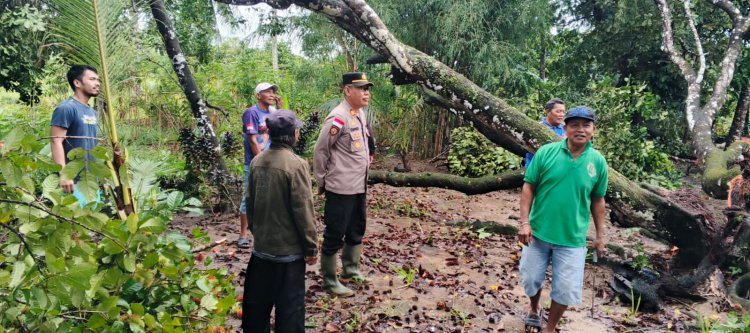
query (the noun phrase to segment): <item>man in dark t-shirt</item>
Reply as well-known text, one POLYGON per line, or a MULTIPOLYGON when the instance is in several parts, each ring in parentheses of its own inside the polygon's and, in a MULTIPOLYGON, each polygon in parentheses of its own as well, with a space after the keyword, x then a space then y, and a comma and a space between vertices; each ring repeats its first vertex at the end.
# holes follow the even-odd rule
MULTIPOLYGON (((93 108, 88 105, 90 98, 98 96, 100 89, 100 81, 96 69, 88 65, 72 65, 67 74, 67 80, 74 92, 73 96, 64 101, 54 110, 50 124, 52 128, 50 132, 52 157, 55 162, 63 167, 69 162, 68 153, 75 148, 82 148, 86 153, 85 159, 91 160, 90 152, 97 144, 97 116, 93 108)), ((60 186, 65 193, 73 193, 79 200, 80 205, 85 207, 86 201, 81 193, 75 190, 75 179, 67 179, 60 173, 60 186)))

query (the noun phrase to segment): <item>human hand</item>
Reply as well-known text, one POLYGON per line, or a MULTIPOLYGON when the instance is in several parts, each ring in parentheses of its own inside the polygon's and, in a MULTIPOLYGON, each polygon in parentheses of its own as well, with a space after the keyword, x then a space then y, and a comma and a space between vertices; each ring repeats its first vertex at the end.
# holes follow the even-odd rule
POLYGON ((606 240, 602 237, 598 237, 594 240, 593 245, 594 249, 601 254, 602 253, 604 253, 606 249, 605 242, 606 244, 606 240))
POLYGON ((525 245, 529 245, 530 242, 532 237, 532 231, 528 222, 529 221, 524 221, 519 229, 518 234, 518 238, 521 243, 525 245))
POLYGON ((317 195, 325 196, 325 187, 323 186, 319 186, 317 191, 317 195))
POLYGON ((282 101, 282 97, 277 95, 275 96, 276 104, 277 109, 282 109, 283 105, 282 101))
POLYGON ((72 193, 74 190, 74 182, 71 180, 60 178, 60 183, 59 181, 60 186, 65 193, 72 193))
POLYGON ((316 256, 306 256, 304 259, 307 265, 313 265, 317 263, 318 257, 316 256))
POLYGON ((374 159, 374 155, 369 155, 369 163, 373 163, 374 159))

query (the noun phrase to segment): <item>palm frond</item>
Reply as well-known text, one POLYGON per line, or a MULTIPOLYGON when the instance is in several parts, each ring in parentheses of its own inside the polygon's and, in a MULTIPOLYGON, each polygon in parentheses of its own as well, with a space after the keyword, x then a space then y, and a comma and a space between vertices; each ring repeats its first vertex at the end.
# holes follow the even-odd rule
MULTIPOLYGON (((116 106, 114 93, 121 90, 119 85, 129 73, 127 69, 135 52, 127 52, 133 49, 136 25, 135 13, 128 14, 126 9, 129 2, 120 0, 45 0, 54 13, 50 29, 57 42, 65 46, 67 50, 63 57, 71 63, 89 64, 97 68, 101 82, 101 94, 97 101, 101 114, 104 134, 112 148, 123 160, 116 159, 108 163, 113 175, 113 188, 118 192, 116 200, 122 218, 126 213, 133 204, 127 184, 122 184, 119 173, 120 163, 126 163, 127 154, 120 145, 115 124, 114 110, 116 106)), ((137 8, 140 0, 134 3, 133 8, 137 8)))

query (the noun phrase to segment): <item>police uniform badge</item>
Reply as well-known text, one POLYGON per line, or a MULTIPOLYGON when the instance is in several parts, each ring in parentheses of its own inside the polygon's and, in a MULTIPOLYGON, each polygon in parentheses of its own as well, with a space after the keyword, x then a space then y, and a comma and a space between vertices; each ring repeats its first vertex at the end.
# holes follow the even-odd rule
POLYGON ((329 131, 329 135, 333 136, 337 135, 340 131, 340 130, 344 125, 345 124, 343 120, 342 120, 337 117, 336 116, 333 120, 332 125, 329 131))

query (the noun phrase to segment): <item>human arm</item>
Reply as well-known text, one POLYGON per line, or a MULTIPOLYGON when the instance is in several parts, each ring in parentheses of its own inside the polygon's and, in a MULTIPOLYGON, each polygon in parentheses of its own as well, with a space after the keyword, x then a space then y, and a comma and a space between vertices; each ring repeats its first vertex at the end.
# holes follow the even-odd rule
POLYGON ((598 251, 601 252, 605 251, 606 239, 604 235, 605 230, 605 200, 603 196, 598 198, 591 198, 591 213, 593 217, 596 231, 596 237, 593 243, 594 248, 598 251))
POLYGON ((605 223, 604 224, 605 214, 605 197, 608 184, 608 168, 606 162, 602 162, 598 168, 600 170, 598 179, 593 189, 591 196, 591 205, 590 210, 594 220, 596 232, 596 238, 593 245, 596 250, 601 252, 605 250, 606 240, 604 233, 605 223))
POLYGON ((253 155, 253 156, 257 156, 263 151, 264 146, 266 145, 262 146, 258 143, 258 135, 260 134, 252 134, 248 135, 248 141, 250 146, 250 150, 253 155))
POLYGON ((314 222, 314 210, 312 198, 312 189, 307 163, 300 159, 300 166, 290 174, 290 211, 300 239, 304 251, 304 255, 309 264, 308 258, 317 257, 317 231, 314 222))
MULTIPOLYGON (((52 125, 50 131, 52 159, 63 168, 65 167, 66 163, 65 155, 63 145, 63 143, 67 134, 67 129, 59 126, 52 125)), ((74 183, 72 179, 66 179, 63 177, 61 171, 60 176, 60 186, 65 193, 73 193, 74 183)))
POLYGON ((531 240, 532 236, 532 231, 529 222, 529 217, 532 204, 534 199, 535 193, 535 186, 529 183, 525 182, 522 187, 520 203, 520 216, 519 220, 520 224, 518 233, 518 237, 519 241, 525 245, 528 245, 531 240))
POLYGON ((313 170, 318 186, 318 194, 321 194, 325 193, 325 177, 328 172, 328 166, 331 156, 331 152, 333 145, 341 134, 341 127, 334 126, 334 122, 337 118, 329 115, 324 122, 314 148, 313 159, 313 170))

